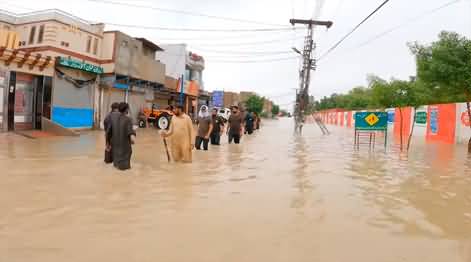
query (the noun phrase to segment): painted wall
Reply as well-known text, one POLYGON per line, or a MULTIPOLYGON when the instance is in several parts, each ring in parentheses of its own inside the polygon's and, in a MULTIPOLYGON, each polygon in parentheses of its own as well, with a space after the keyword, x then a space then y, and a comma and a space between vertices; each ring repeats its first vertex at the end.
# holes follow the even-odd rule
MULTIPOLYGON (((418 139, 423 139, 429 142, 452 143, 467 143, 471 136, 470 122, 467 116, 467 108, 465 103, 459 103, 457 104, 444 104, 424 106, 420 107, 416 110, 409 107, 403 109, 403 116, 404 120, 403 129, 404 139, 407 139, 409 133, 412 126, 414 113, 416 115, 416 121, 414 129, 414 141, 418 139)), ((344 112, 343 115, 345 118, 342 125, 342 119, 337 117, 338 113, 336 109, 322 111, 318 113, 324 122, 324 123, 329 124, 353 128, 355 125, 355 111, 344 112)), ((393 131, 396 138, 399 137, 400 127, 399 108, 390 108, 385 110, 388 114, 388 129, 393 131)))
POLYGON ((403 140, 406 141, 410 132, 411 126, 412 117, 412 113, 413 109, 410 107, 404 107, 406 108, 401 108, 402 112, 402 117, 399 108, 396 108, 395 111, 394 123, 393 132, 395 136, 395 137, 400 138, 401 132, 401 119, 403 119, 402 126, 402 128, 403 140))
POLYGON ((95 58, 99 58, 101 54, 101 49, 103 38, 102 32, 104 25, 91 26, 97 34, 89 32, 75 25, 67 25, 54 21, 49 21, 47 22, 32 22, 31 24, 15 26, 15 29, 18 34, 20 39, 19 41, 24 41, 25 45, 19 47, 22 48, 26 48, 50 46, 72 51, 83 55, 95 58), (36 30, 33 43, 30 44, 29 40, 31 29, 36 26, 36 30), (44 26, 43 42, 39 42, 39 30, 41 26, 44 26), (90 47, 90 50, 87 49, 89 36, 92 40, 90 47), (94 46, 97 40, 97 49, 95 54, 94 46))
POLYGON ((429 141, 434 141, 448 143, 455 143, 456 117, 456 112, 457 104, 440 104, 438 105, 430 105, 428 108, 428 119, 426 139, 429 141))
POLYGON ((456 139, 457 143, 468 143, 469 139, 471 138, 471 134, 470 121, 467 112, 467 108, 466 103, 459 103, 461 104, 457 104, 456 125, 457 123, 456 135, 456 139))
POLYGON ((93 113, 94 115, 93 109, 89 108, 74 108, 53 106, 52 111, 52 121, 66 128, 92 128, 93 124, 93 113))

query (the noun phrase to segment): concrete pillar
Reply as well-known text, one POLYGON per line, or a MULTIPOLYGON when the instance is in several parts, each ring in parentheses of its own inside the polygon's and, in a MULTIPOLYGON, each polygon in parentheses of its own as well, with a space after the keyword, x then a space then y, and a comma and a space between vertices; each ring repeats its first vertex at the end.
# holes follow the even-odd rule
MULTIPOLYGON (((3 128, 2 128, 4 132, 8 132, 8 127, 9 129, 8 122, 8 111, 9 95, 11 87, 10 84, 10 71, 6 71, 5 74, 6 74, 4 86, 3 106, 3 128)), ((14 85, 13 88, 14 90, 14 85)))

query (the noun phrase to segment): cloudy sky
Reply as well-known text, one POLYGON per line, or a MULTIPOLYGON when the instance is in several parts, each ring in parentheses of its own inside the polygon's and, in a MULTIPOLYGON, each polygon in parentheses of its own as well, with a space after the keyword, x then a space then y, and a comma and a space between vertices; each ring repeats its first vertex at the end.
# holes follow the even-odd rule
MULTIPOLYGON (((192 50, 206 57, 206 68, 204 75, 206 89, 211 90, 255 91, 273 99, 283 107, 291 109, 298 78, 299 60, 291 49, 294 45, 301 50, 305 29, 261 32, 239 32, 238 29, 279 28, 289 26, 288 22, 291 17, 308 19, 314 16, 322 20, 334 20, 334 26, 328 31, 322 28, 316 29, 317 54, 321 55, 379 5, 384 0, 199 0, 66 0, 1 0, 1 8, 15 12, 24 12, 52 8, 58 8, 88 20, 107 23, 128 25, 133 27, 108 25, 106 29, 113 30, 117 29, 137 37, 145 37, 157 43, 187 43, 192 50), (152 28, 142 29, 134 26, 229 30, 224 32, 186 31, 165 31, 152 28), (214 16, 254 21, 259 23, 239 22, 232 19, 221 19, 214 16), (123 5, 116 2, 141 6, 135 7, 123 5), (184 11, 168 13, 168 9, 184 11), (194 15, 204 14, 209 16, 194 15)), ((365 85, 367 74, 375 74, 387 79, 394 77, 405 79, 415 74, 414 60, 407 47, 407 42, 416 41, 427 43, 435 40, 441 30, 453 30, 471 38, 471 0, 454 1, 448 0, 391 0, 387 5, 324 59, 320 61, 311 83, 311 93, 318 98, 335 92, 341 93, 359 85, 365 85), (452 4, 436 12, 430 12, 452 1, 452 4), (375 40, 369 41, 384 32, 390 32, 375 40)))

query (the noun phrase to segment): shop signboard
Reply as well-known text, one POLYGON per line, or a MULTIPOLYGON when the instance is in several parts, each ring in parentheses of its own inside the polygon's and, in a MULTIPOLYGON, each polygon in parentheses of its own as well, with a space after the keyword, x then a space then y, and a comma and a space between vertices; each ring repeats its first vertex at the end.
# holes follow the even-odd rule
POLYGON ((87 72, 97 74, 103 74, 104 71, 102 67, 75 60, 68 58, 63 57, 59 57, 57 61, 57 65, 84 71, 87 72))
POLYGON ((212 94, 212 103, 214 107, 222 108, 224 105, 224 92, 222 91, 213 91, 212 94))

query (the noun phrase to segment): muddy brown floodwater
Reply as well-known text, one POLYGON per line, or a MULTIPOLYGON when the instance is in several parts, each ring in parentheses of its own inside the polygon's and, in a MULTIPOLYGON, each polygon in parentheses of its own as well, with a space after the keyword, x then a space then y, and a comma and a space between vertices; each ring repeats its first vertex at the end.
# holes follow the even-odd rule
POLYGON ((244 138, 241 146, 224 144, 207 152, 196 152, 193 165, 175 165, 167 163, 165 152, 155 130, 140 130, 134 152, 132 170, 124 173, 102 163, 103 147, 103 132, 89 132, 78 138, 47 138, 31 140, 12 134, 0 134, 0 262, 106 261, 121 262, 187 261, 216 262, 266 261, 309 262, 315 261, 392 262, 404 261, 417 262, 471 262, 471 160, 465 156, 466 147, 416 143, 408 157, 398 153, 395 147, 385 150, 379 146, 373 153, 364 148, 353 151, 351 130, 333 129, 331 136, 322 136, 316 126, 306 126, 303 137, 293 136, 291 119, 267 121, 260 133, 244 138))

